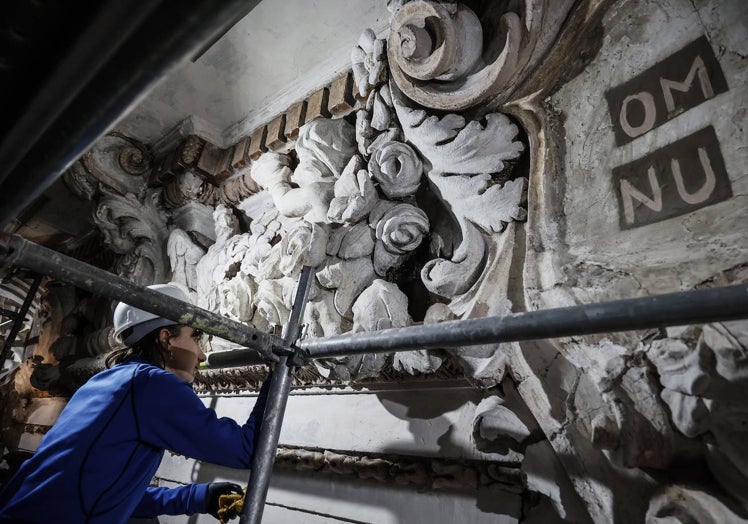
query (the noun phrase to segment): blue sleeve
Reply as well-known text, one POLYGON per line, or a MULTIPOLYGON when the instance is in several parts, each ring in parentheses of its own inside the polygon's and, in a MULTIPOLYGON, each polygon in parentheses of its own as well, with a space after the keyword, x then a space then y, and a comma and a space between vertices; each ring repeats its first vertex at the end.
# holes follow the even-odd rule
POLYGON ((140 439, 144 442, 162 449, 166 449, 195 459, 233 468, 249 469, 263 416, 272 374, 268 376, 260 391, 255 406, 245 424, 241 426, 231 418, 218 418, 214 410, 206 407, 188 384, 170 372, 155 368, 149 368, 148 372, 138 377, 139 385, 135 389, 135 408, 140 439))
POLYGON ((160 515, 188 515, 207 512, 207 490, 208 484, 192 484, 175 488, 148 487, 143 497, 131 516, 137 518, 145 518, 156 517, 160 515))

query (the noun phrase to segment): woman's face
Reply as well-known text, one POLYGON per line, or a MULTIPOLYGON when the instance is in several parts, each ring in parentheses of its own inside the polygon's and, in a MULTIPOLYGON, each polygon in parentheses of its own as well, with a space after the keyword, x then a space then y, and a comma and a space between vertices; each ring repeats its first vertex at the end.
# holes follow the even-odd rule
POLYGON ((165 369, 173 373, 182 379, 189 383, 193 382, 200 363, 206 361, 206 356, 202 349, 201 343, 202 335, 202 331, 197 331, 188 326, 182 326, 178 336, 169 336, 169 332, 165 329, 160 332, 160 337, 166 349, 165 361, 165 369))

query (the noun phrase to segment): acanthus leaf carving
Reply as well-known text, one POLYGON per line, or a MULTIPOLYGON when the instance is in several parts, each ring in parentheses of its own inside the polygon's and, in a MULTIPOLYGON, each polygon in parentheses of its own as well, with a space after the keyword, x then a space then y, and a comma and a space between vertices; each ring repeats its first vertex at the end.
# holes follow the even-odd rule
POLYGON ((169 272, 164 249, 167 242, 168 230, 166 226, 166 217, 159 205, 160 189, 147 192, 141 202, 132 192, 122 196, 106 192, 99 201, 93 216, 95 222, 104 235, 106 244, 117 254, 121 255, 115 266, 117 274, 143 286, 166 281, 169 272))
POLYGON ((517 139, 518 129, 507 116, 500 113, 490 113, 485 116, 485 124, 475 120, 467 121, 465 117, 454 113, 449 113, 441 117, 431 114, 420 108, 413 108, 396 86, 390 83, 390 89, 393 95, 393 104, 402 127, 405 139, 415 147, 430 162, 432 171, 453 174, 471 174, 494 173, 504 170, 504 161, 518 158, 524 149, 523 143, 517 139), (480 151, 481 155, 476 155, 475 151, 480 151))

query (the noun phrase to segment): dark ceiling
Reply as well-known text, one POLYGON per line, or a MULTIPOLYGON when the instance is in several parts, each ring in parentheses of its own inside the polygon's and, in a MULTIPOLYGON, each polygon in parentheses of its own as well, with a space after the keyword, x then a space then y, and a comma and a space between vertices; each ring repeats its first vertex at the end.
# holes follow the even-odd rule
POLYGON ((221 2, 206 0, 77 0, 9 0, 3 3, 3 16, 0 28, 0 86, 3 102, 0 106, 0 226, 6 231, 25 231, 48 244, 85 233, 88 211, 64 199, 65 189, 58 177, 100 138, 170 71, 183 61, 194 57, 253 8, 260 0, 228 0, 221 2), (63 225, 49 217, 62 210, 67 215, 63 225), (59 234, 44 230, 51 220, 59 234))

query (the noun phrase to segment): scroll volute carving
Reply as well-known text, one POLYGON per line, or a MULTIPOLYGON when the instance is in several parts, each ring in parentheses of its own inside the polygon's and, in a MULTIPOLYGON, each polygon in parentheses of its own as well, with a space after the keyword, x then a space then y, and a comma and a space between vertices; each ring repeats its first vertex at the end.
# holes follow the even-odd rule
POLYGON ((104 191, 121 195, 140 192, 146 181, 146 175, 152 166, 152 157, 147 147, 138 141, 118 132, 114 131, 102 138, 63 174, 63 179, 69 190, 83 200, 92 201, 104 191))
POLYGON ((488 2, 479 14, 462 4, 442 4, 433 2, 417 1, 405 4, 393 18, 387 49, 391 75, 400 89, 411 99, 426 107, 443 110, 461 110, 494 99, 500 102, 506 100, 508 96, 540 61, 552 44, 574 1, 523 0, 517 10, 507 10, 507 2, 488 2))

